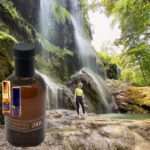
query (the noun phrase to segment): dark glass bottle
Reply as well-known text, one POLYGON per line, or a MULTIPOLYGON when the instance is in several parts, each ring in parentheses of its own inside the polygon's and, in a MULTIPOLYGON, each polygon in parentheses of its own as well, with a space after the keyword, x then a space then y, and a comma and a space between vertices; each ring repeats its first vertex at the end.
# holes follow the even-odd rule
POLYGON ((29 44, 18 44, 14 46, 14 53, 15 69, 14 73, 7 79, 12 82, 11 83, 12 87, 11 86, 12 92, 12 102, 11 115, 9 115, 5 116, 5 126, 6 138, 9 143, 15 146, 27 147, 40 145, 39 144, 44 140, 45 132, 45 100, 46 88, 45 84, 43 80, 39 75, 35 73, 34 64, 35 48, 33 45, 29 44))

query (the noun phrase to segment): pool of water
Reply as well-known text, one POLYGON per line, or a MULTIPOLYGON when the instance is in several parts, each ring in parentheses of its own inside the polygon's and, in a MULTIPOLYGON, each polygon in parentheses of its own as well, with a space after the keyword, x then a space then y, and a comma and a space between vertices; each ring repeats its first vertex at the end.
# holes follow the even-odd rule
POLYGON ((117 119, 133 119, 137 120, 150 119, 150 114, 117 114, 113 113, 111 114, 100 114, 100 117, 105 118, 111 118, 114 119, 112 118, 117 119))

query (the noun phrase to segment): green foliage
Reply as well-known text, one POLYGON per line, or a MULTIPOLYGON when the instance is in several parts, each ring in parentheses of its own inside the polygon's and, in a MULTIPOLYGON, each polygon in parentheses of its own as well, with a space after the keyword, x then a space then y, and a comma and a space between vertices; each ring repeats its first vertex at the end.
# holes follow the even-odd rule
POLYGON ((105 76, 106 76, 111 79, 117 79, 118 77, 117 67, 118 68, 117 66, 118 60, 116 56, 115 55, 111 56, 113 55, 109 56, 106 52, 97 52, 97 54, 99 58, 102 62, 104 66, 104 72, 105 76))
POLYGON ((121 58, 121 63, 123 70, 124 68, 123 80, 126 81, 125 77, 126 78, 129 78, 128 72, 129 74, 129 72, 133 75, 129 75, 131 76, 129 82, 132 82, 136 84, 141 86, 144 85, 149 85, 150 83, 150 48, 147 44, 143 43, 141 43, 136 47, 131 49, 123 53, 120 58, 121 58), (128 73, 127 74, 127 75, 124 74, 128 73))
POLYGON ((124 51, 121 57, 121 64, 123 69, 123 80, 127 81, 132 82, 139 85, 150 85, 150 49, 148 41, 150 33, 149 32, 149 25, 150 21, 149 16, 150 4, 148 0, 102 0, 102 6, 104 6, 106 13, 108 16, 113 15, 115 19, 114 18, 114 23, 118 21, 119 21, 120 25, 119 27, 122 31, 120 39, 116 40, 116 45, 123 45, 124 47, 124 51))
POLYGON ((80 3, 83 15, 84 24, 84 28, 87 35, 89 37, 92 39, 91 25, 89 21, 88 10, 89 12, 89 6, 87 2, 87 0, 80 0, 80 3))
POLYGON ((20 14, 20 13, 17 12, 13 4, 10 0, 0 0, 0 12, 1 18, 2 20, 6 20, 6 23, 8 26, 13 24, 12 29, 16 31, 12 31, 15 33, 15 32, 20 33, 25 40, 25 41, 29 41, 31 42, 36 40, 36 33, 34 27, 27 22, 20 14))

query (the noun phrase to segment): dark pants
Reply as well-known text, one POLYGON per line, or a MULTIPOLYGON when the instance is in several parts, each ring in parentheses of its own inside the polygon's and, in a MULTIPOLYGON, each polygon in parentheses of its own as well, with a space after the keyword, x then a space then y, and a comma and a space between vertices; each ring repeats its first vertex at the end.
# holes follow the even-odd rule
POLYGON ((80 104, 82 108, 83 114, 85 114, 85 110, 82 96, 76 96, 76 100, 77 112, 79 115, 79 104, 80 104))

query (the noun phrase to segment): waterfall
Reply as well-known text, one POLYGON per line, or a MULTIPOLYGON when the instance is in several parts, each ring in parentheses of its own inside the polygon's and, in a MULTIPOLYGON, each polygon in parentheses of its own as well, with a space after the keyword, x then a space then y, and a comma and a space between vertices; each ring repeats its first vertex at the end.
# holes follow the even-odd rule
POLYGON ((79 26, 79 24, 73 16, 72 17, 72 22, 74 26, 75 30, 75 38, 78 50, 80 51, 78 51, 79 55, 79 58, 81 62, 83 67, 87 67, 91 69, 96 72, 97 71, 96 58, 96 57, 93 50, 92 49, 91 45, 89 40, 84 37, 82 27, 79 26))
MULTIPOLYGON (((97 87, 99 95, 100 100, 98 101, 101 101, 104 108, 105 108, 105 112, 110 112, 111 108, 111 107, 108 102, 105 88, 104 81, 98 77, 97 73, 101 71, 100 70, 99 67, 97 63, 98 61, 96 53, 91 45, 90 40, 85 33, 84 26, 84 24, 82 12, 80 8, 80 1, 78 0, 72 0, 71 3, 72 3, 71 10, 71 15, 72 23, 74 27, 74 36, 78 51, 78 56, 82 66, 88 68, 94 72, 92 72, 88 71, 88 72, 92 78, 97 87)), ((41 34, 50 41, 51 41, 51 36, 53 36, 51 33, 55 32, 56 29, 53 23, 52 15, 52 11, 51 11, 54 6, 55 1, 53 0, 40 0, 40 15, 39 19, 40 29, 41 34)), ((55 84, 50 78, 45 75, 41 73, 39 73, 43 78, 47 84, 47 88, 48 96, 47 94, 48 104, 48 109, 55 108, 59 108, 61 104, 62 107, 63 105, 61 99, 60 100, 58 94, 59 96, 60 91, 62 91, 62 86, 55 84)), ((64 1, 60 1, 64 6, 64 1)))
POLYGON ((39 15, 40 13, 39 18, 39 23, 40 27, 39 29, 43 36, 45 36, 47 39, 49 32, 49 31, 51 27, 51 13, 50 15, 51 5, 50 0, 40 0, 40 11, 39 15))
POLYGON ((82 16, 82 12, 79 6, 79 1, 77 0, 73 0, 73 2, 71 12, 72 17, 71 15, 72 22, 75 30, 74 36, 76 41, 77 49, 78 47, 79 58, 81 62, 83 67, 87 67, 96 72, 97 72, 96 56, 95 51, 94 52, 92 45, 91 47, 90 39, 88 39, 84 29, 84 24, 82 16))
POLYGON ((97 57, 94 50, 93 49, 90 41, 87 37, 84 29, 84 25, 82 12, 80 8, 80 4, 79 0, 73 0, 72 9, 71 8, 72 22, 74 27, 75 33, 74 31, 74 35, 76 42, 76 43, 78 50, 80 61, 81 59, 82 66, 88 68, 88 71, 86 68, 86 70, 90 75, 95 83, 96 83, 99 94, 100 101, 102 102, 104 108, 107 113, 111 112, 111 106, 108 102, 107 94, 105 89, 107 89, 103 80, 100 76, 97 75, 98 71, 97 61, 97 57), (93 71, 90 71, 91 70, 93 71))
POLYGON ((36 70, 36 73, 41 76, 46 84, 46 90, 47 96, 46 94, 47 107, 48 111, 50 109, 62 109, 66 108, 67 109, 70 104, 72 100, 71 97, 72 97, 72 93, 70 89, 69 89, 65 86, 61 84, 56 84, 51 78, 40 72, 36 70), (64 94, 65 92, 65 96, 64 94), (70 102, 69 100, 70 98, 70 102))
POLYGON ((92 78, 93 82, 94 83, 95 83, 97 91, 98 94, 102 104, 103 104, 103 111, 109 113, 112 111, 112 107, 110 103, 109 103, 107 99, 110 99, 111 98, 109 94, 108 94, 109 92, 102 78, 97 74, 88 68, 84 68, 82 69, 81 69, 79 73, 83 73, 83 72, 85 73, 92 78))
POLYGON ((58 107, 58 92, 61 87, 55 83, 50 79, 51 78, 47 76, 40 72, 36 70, 36 74, 37 73, 42 77, 45 82, 47 87, 46 86, 47 92, 47 98, 46 96, 47 102, 47 109, 57 109, 58 107))

